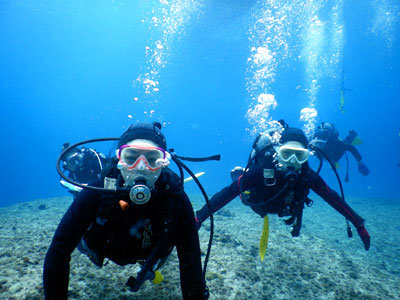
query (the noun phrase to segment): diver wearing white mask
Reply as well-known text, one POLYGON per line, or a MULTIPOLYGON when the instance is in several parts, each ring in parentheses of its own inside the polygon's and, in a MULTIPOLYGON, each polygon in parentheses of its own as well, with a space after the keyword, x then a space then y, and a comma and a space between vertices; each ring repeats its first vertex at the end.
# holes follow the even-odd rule
MULTIPOLYGON (((252 210, 263 218, 270 214, 275 214, 281 217, 290 217, 284 221, 288 225, 292 225, 292 237, 300 236, 304 206, 312 206, 312 201, 308 196, 311 189, 355 226, 366 250, 370 247, 370 237, 364 226, 364 221, 335 191, 331 189, 319 175, 311 169, 308 163, 310 153, 307 148, 308 141, 302 130, 285 126, 280 129, 272 129, 259 135, 253 145, 246 168, 236 167, 231 173, 232 183, 218 192, 210 199, 211 213, 216 212, 239 195, 243 204, 250 206, 252 210)), ((198 228, 209 216, 209 209, 205 206, 195 213, 198 228)))
POLYGON ((302 135, 290 137, 284 135, 283 142, 281 139, 282 145, 276 147, 276 153, 277 159, 279 163, 277 167, 283 170, 285 174, 285 178, 292 181, 296 180, 298 175, 301 171, 302 165, 307 162, 310 155, 310 153, 307 147, 307 140, 302 138, 302 135))

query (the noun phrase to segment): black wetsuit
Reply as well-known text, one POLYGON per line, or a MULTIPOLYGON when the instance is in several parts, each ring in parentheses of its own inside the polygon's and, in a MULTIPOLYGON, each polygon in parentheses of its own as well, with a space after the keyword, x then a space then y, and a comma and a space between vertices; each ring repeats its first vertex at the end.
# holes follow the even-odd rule
POLYGON ((324 153, 333 163, 337 163, 347 151, 351 153, 358 163, 362 160, 362 159, 361 155, 355 146, 351 145, 351 141, 347 142, 347 138, 343 141, 342 141, 337 138, 330 137, 326 142, 323 148, 321 149, 324 153))
MULTIPOLYGON (((264 179, 264 169, 253 164, 246 173, 237 180, 214 195, 210 200, 211 208, 213 213, 217 211, 226 205, 240 194, 240 184, 242 184, 242 202, 250 207, 258 214, 262 217, 268 214, 276 214, 281 217, 290 216, 286 223, 293 226, 292 236, 299 236, 302 220, 302 212, 305 204, 311 203, 308 197, 310 189, 312 190, 322 198, 331 206, 351 222, 357 228, 362 228, 364 220, 351 209, 334 190, 331 189, 320 176, 309 167, 308 163, 302 164, 301 174, 299 174, 297 179, 292 182, 287 180, 282 172, 276 169, 272 163, 267 167, 274 171, 274 179, 264 179)), ((201 210, 197 211, 196 216, 200 224, 209 217, 208 209, 205 205, 201 210)))
MULTIPOLYGON (((157 181, 150 200, 144 205, 134 205, 127 196, 111 194, 84 189, 75 199, 58 226, 46 256, 44 266, 44 286, 45 300, 56 300, 67 299, 69 276, 69 263, 71 254, 83 237, 86 245, 101 258, 106 257, 119 265, 132 264, 150 257, 161 258, 168 256, 176 245, 179 261, 182 294, 184 299, 203 299, 204 287, 202 279, 201 256, 198 235, 195 225, 194 213, 190 202, 182 187, 178 176, 169 169, 163 169, 161 176, 157 181), (131 203, 130 207, 127 211, 123 211, 118 203, 121 199, 131 203)), ((116 178, 120 171, 113 169, 114 176, 107 176, 116 178)), ((123 182, 119 174, 118 187, 123 182)), ((104 186, 99 181, 97 186, 104 186)))

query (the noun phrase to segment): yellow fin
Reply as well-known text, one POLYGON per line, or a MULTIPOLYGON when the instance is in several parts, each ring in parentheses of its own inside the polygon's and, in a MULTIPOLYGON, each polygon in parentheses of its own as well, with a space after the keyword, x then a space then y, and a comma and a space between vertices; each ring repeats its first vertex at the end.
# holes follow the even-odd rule
POLYGON ((269 232, 269 221, 268 216, 267 214, 264 218, 264 222, 263 229, 261 236, 260 241, 259 255, 261 259, 261 261, 263 261, 265 256, 268 242, 269 232))
POLYGON ((153 280, 151 281, 155 284, 159 284, 163 281, 164 277, 163 276, 160 272, 161 271, 156 270, 154 273, 155 276, 153 280))
POLYGON ((335 165, 336 169, 340 169, 340 166, 338 162, 335 162, 335 165))
POLYGON ((340 102, 340 110, 343 114, 345 112, 344 109, 344 92, 342 89, 341 93, 340 102))
MULTIPOLYGON (((196 178, 197 178, 205 174, 205 172, 201 172, 194 174, 196 178)), ((193 179, 190 175, 190 177, 184 179, 184 183, 189 182, 193 180, 193 179)))
POLYGON ((362 144, 363 144, 363 143, 362 139, 358 136, 356 136, 352 142, 351 145, 356 146, 362 144))

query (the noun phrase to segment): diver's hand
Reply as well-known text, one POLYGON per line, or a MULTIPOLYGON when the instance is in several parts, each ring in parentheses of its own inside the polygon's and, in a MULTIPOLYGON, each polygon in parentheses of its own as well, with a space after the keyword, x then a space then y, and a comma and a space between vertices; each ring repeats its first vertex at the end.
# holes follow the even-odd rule
POLYGON ((348 136, 348 138, 352 141, 356 138, 358 134, 357 133, 355 130, 350 130, 348 136))
POLYGON ((364 244, 365 250, 369 251, 368 250, 370 246, 370 236, 363 223, 362 225, 357 228, 357 231, 361 239, 364 244))
POLYGON ((370 171, 364 162, 360 161, 358 164, 358 169, 361 174, 365 176, 367 176, 368 175, 370 171))
POLYGON ((233 169, 232 168, 230 175, 231 173, 231 178, 233 182, 234 182, 238 181, 239 177, 244 174, 244 168, 243 168, 239 166, 238 166, 233 169))

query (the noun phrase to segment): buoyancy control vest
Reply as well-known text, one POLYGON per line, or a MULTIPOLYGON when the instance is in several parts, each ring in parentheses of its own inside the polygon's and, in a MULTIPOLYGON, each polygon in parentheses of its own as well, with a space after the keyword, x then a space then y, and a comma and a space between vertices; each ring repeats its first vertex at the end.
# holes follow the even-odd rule
POLYGON ((306 183, 301 181, 304 180, 300 174, 292 174, 295 176, 289 176, 289 171, 280 167, 276 157, 276 149, 279 145, 279 142, 274 142, 272 137, 277 131, 273 129, 268 132, 258 136, 253 144, 253 148, 250 154, 244 175, 255 173, 263 177, 263 180, 257 180, 255 184, 250 185, 246 190, 241 190, 241 198, 243 203, 251 207, 253 211, 264 218, 267 214, 276 214, 280 217, 289 217, 284 223, 293 226, 292 235, 298 237, 302 223, 302 217, 303 209, 305 204, 309 205, 311 201, 308 197, 309 190, 306 183))
MULTIPOLYGON (((89 249, 94 252, 101 258, 107 257, 119 265, 132 264, 139 260, 145 260, 159 244, 158 256, 167 256, 172 249, 172 243, 166 243, 173 240, 169 235, 172 234, 176 219, 176 205, 173 195, 182 191, 182 187, 178 176, 166 167, 163 171, 154 189, 152 198, 147 205, 136 205, 131 201, 127 195, 121 197, 117 197, 113 194, 108 193, 99 195, 100 204, 95 221, 90 226, 84 236, 84 240, 89 249), (129 209, 125 212, 120 205, 120 200, 129 203, 129 209), (127 248, 130 248, 125 254, 122 250, 127 248), (131 253, 136 253, 135 257, 131 257, 131 253), (131 247, 126 247, 127 243, 131 247)), ((118 170, 111 169, 109 173, 104 178, 105 185, 120 182, 118 170)))

